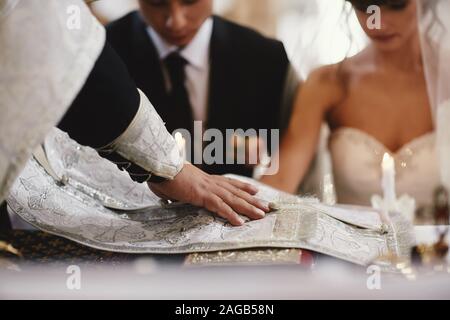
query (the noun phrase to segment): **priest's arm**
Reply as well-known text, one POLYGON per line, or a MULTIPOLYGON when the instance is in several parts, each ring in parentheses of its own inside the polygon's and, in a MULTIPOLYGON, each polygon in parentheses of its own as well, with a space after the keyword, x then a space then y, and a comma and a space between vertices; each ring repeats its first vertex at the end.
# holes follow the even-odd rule
POLYGON ((98 150, 100 155, 118 164, 121 169, 127 170, 133 180, 148 183, 151 189, 158 195, 164 198, 186 202, 206 208, 229 220, 234 225, 242 225, 244 221, 239 213, 254 219, 262 218, 269 209, 252 196, 258 191, 250 185, 222 177, 208 175, 191 165, 185 163, 173 138, 166 129, 163 122, 146 96, 136 88, 123 63, 111 47, 106 43, 86 82, 60 123, 59 128, 65 131, 80 144, 90 146, 98 150))
POLYGON ((204 207, 229 220, 232 224, 241 225, 243 221, 239 213, 254 219, 261 218, 268 209, 251 195, 257 191, 251 186, 221 177, 210 176, 184 162, 174 141, 148 99, 134 85, 121 61, 114 52, 105 42, 105 30, 92 15, 83 0, 0 0, 0 93, 0 203, 4 200, 14 182, 36 148, 55 124, 65 131, 81 144, 96 148, 104 156, 117 162, 117 158, 126 159, 126 168, 135 180, 148 181, 150 186, 159 196, 204 207))

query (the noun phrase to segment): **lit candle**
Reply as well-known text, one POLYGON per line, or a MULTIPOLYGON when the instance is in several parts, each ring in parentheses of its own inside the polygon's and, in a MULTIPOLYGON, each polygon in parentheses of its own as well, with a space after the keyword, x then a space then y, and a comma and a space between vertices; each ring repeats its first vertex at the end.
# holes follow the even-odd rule
POLYGON ((182 158, 185 160, 186 160, 186 140, 185 140, 180 132, 176 132, 174 137, 176 142, 182 158))
POLYGON ((390 209, 395 207, 396 202, 395 179, 395 162, 393 157, 387 153, 385 153, 382 163, 382 185, 384 196, 384 201, 385 207, 390 209))

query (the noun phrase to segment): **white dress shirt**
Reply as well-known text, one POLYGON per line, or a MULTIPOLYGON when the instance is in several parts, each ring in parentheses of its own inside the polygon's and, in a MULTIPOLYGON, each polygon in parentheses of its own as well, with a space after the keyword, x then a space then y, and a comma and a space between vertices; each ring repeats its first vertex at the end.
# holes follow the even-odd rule
MULTIPOLYGON (((188 92, 190 101, 193 111, 194 120, 199 121, 206 121, 207 115, 209 91, 210 51, 210 45, 213 28, 213 22, 212 18, 208 18, 203 24, 195 36, 189 44, 180 51, 180 54, 188 63, 185 70, 186 74, 186 81, 185 85, 188 92)), ((171 86, 170 79, 166 68, 163 62, 165 58, 175 51, 179 50, 179 48, 166 42, 150 25, 147 29, 149 35, 154 44, 159 55, 165 80, 167 90, 170 91, 171 86)))

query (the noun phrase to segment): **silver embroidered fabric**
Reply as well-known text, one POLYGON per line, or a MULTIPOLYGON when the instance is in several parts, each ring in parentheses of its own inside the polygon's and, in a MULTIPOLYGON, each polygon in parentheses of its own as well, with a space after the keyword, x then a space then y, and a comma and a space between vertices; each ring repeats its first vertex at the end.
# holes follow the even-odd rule
POLYGON ((45 152, 50 166, 59 181, 64 184, 68 184, 81 191, 100 202, 104 207, 120 210, 137 210, 161 204, 159 198, 151 192, 146 184, 141 184, 131 181, 130 176, 124 171, 119 171, 117 166, 111 162, 99 156, 97 152, 91 148, 79 145, 64 132, 55 127, 47 136, 44 145, 45 152))
MULTIPOLYGON (((285 194, 246 178, 231 176, 258 185, 260 189, 259 198, 274 203, 279 210, 270 214, 263 220, 247 222, 243 227, 233 227, 225 221, 202 209, 188 205, 178 204, 167 206, 156 205, 136 211, 122 210, 118 211, 106 208, 101 199, 90 192, 101 178, 102 174, 91 175, 81 174, 83 181, 89 188, 80 187, 78 183, 62 184, 47 173, 37 161, 32 159, 14 185, 7 203, 14 212, 33 225, 45 231, 62 236, 85 245, 108 251, 134 253, 156 253, 163 254, 209 252, 254 248, 288 248, 309 249, 362 265, 368 265, 379 257, 393 253, 403 257, 408 256, 413 240, 411 236, 412 227, 405 222, 401 215, 391 214, 386 230, 381 232, 375 228, 362 228, 349 223, 352 215, 359 213, 364 216, 364 210, 346 209, 352 214, 346 215, 342 212, 334 212, 335 207, 319 206, 316 200, 303 199, 285 194)), ((71 175, 71 179, 80 179, 80 174, 75 170, 89 170, 89 161, 85 159, 62 161, 62 167, 54 170, 60 174, 71 175), (66 167, 74 171, 67 173, 66 167)), ((86 157, 84 152, 74 153, 62 146, 63 153, 59 157, 86 157)), ((122 179, 114 174, 119 171, 109 170, 113 177, 107 181, 122 179)), ((364 222, 375 226, 380 222, 371 218, 364 222)), ((51 158, 57 155, 56 151, 48 162, 55 163, 51 158)), ((131 190, 134 182, 129 180, 131 190)), ((108 193, 113 198, 115 193, 108 193)), ((354 223, 361 223, 360 219, 354 223)), ((103 169, 97 166, 97 170, 103 169)))
POLYGON ((23 0, 21 1, 2 1, 0 15, 0 138, 0 202, 4 199, 10 187, 31 156, 36 146, 42 142, 47 132, 57 123, 82 87, 103 47, 105 39, 105 30, 93 17, 82 0, 23 0), (81 29, 70 30, 67 26, 68 15, 67 8, 74 5, 79 8, 81 29))
POLYGON ((163 121, 146 96, 139 90, 141 102, 138 112, 132 123, 127 129, 112 145, 107 147, 115 151, 127 159, 143 168, 153 174, 165 178, 172 179, 183 169, 184 161, 181 151, 177 145, 174 139, 167 130, 163 121))

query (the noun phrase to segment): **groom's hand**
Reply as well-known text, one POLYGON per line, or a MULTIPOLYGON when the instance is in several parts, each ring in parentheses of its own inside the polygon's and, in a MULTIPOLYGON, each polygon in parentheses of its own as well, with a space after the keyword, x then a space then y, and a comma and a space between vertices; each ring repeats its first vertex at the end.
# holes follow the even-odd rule
POLYGON ((149 183, 149 186, 153 192, 161 198, 188 203, 205 208, 229 221, 232 225, 239 226, 243 225, 244 221, 238 214, 244 215, 252 219, 260 219, 264 217, 266 213, 270 211, 269 207, 265 204, 253 197, 258 191, 254 186, 235 180, 219 176, 212 176, 207 174, 190 164, 186 164, 183 169, 174 180, 164 182, 159 184, 149 183))

